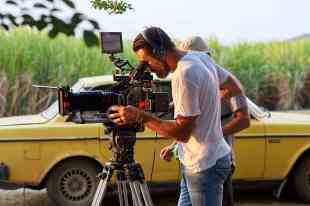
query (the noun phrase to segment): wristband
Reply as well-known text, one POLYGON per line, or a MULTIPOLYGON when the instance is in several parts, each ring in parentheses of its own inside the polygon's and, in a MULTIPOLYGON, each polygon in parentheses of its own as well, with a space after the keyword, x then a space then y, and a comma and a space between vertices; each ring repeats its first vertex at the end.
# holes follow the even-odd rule
POLYGON ((172 149, 171 147, 172 151, 172 155, 175 159, 179 159, 178 154, 179 145, 177 144, 176 143, 173 147, 172 149))

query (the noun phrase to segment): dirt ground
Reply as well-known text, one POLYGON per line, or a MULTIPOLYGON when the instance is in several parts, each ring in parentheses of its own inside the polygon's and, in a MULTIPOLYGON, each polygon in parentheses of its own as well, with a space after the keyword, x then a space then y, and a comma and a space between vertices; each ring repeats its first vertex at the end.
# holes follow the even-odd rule
MULTIPOLYGON (((272 196, 272 192, 266 191, 237 191, 235 195, 236 201, 236 206, 309 206, 309 204, 305 204, 301 203, 293 197, 283 197, 279 200, 277 200, 272 196)), ((21 189, 16 190, 0 190, 0 206, 48 206, 46 190, 36 191, 27 189, 25 190, 21 189)), ((175 206, 177 201, 178 193, 170 193, 163 195, 156 194, 153 198, 155 205, 166 206, 175 206)), ((105 201, 107 205, 117 205, 116 199, 110 198, 105 201)))

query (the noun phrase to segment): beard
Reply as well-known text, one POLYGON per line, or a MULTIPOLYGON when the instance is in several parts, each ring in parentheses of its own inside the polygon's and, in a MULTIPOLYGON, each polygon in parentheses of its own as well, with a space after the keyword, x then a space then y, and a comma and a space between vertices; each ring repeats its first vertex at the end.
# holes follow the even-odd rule
POLYGON ((170 69, 167 63, 163 62, 163 66, 161 70, 160 68, 160 70, 156 72, 157 77, 161 78, 161 79, 165 78, 169 75, 170 71, 170 69))

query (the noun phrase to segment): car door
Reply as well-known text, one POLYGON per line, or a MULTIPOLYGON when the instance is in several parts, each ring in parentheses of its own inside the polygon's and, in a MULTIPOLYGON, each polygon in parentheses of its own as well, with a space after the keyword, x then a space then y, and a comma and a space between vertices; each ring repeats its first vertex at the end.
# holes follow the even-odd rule
POLYGON ((251 123, 249 128, 244 130, 239 133, 235 135, 234 146, 235 157, 236 163, 236 169, 233 178, 240 180, 259 180, 263 179, 264 175, 265 159, 266 148, 265 127, 263 122, 257 119, 251 118, 251 123))

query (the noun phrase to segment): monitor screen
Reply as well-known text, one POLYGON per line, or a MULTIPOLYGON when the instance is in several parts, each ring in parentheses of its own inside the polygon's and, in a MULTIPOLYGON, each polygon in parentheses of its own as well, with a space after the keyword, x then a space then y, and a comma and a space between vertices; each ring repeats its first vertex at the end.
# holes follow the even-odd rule
POLYGON ((101 40, 101 45, 103 54, 104 53, 110 54, 117 53, 121 53, 123 50, 122 33, 120 32, 100 32, 101 40))

